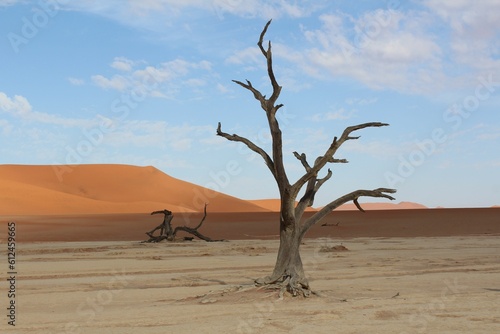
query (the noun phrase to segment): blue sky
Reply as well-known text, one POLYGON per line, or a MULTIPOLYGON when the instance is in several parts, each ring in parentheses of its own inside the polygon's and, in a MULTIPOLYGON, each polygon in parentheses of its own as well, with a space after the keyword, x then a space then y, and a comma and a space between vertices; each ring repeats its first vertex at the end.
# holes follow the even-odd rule
POLYGON ((245 199, 278 198, 275 182, 262 160, 244 147, 214 135, 219 121, 224 131, 245 136, 268 150, 270 145, 264 113, 249 92, 230 81, 248 79, 265 94, 270 92, 264 61, 255 43, 268 18, 274 19, 265 38, 272 40, 276 77, 283 88, 279 102, 284 104, 279 119, 284 135, 284 155, 290 179, 297 179, 304 171, 292 152, 306 153, 310 160, 323 153, 346 126, 372 121, 388 122, 390 127, 360 130, 361 139, 344 144, 337 157, 349 160, 349 164, 332 164, 333 176, 317 195, 315 206, 323 205, 343 194, 359 188, 396 187, 398 201, 413 201, 432 207, 479 207, 500 204, 500 19, 500 2, 494 0, 358 1, 246 1, 242 0, 56 1, 32 1, 0 0, 0 164, 38 164, 113 163, 154 166, 172 176, 245 199))

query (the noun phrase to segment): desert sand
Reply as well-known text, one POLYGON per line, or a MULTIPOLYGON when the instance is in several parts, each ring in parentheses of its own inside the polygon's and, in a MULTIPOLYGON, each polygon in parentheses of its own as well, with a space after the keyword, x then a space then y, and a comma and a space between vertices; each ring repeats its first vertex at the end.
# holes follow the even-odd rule
POLYGON ((215 212, 259 212, 268 210, 251 203, 213 190, 218 188, 216 181, 207 184, 208 188, 200 186, 174 178, 151 166, 143 167, 124 165, 102 164, 92 164, 88 165, 52 165, 0 165, 0 214, 42 215, 67 214, 94 214, 150 212, 167 208, 175 212, 202 212, 205 203, 210 203, 211 210, 215 212))
MULTIPOLYGON (((200 241, 176 243, 143 244, 136 242, 55 242, 18 244, 18 269, 17 324, 15 329, 7 327, 5 317, 0 326, 2 333, 321 333, 496 333, 500 328, 498 313, 500 305, 499 264, 500 242, 497 236, 464 236, 460 237, 400 238, 321 238, 307 239, 302 246, 303 261, 312 287, 317 294, 307 299, 298 299, 287 296, 280 300, 276 291, 257 290, 251 283, 253 279, 270 273, 278 246, 274 240, 246 240, 211 243, 200 241), (342 244, 348 251, 331 251, 332 247, 342 244)), ((0 288, 5 292, 5 281, 0 288)))

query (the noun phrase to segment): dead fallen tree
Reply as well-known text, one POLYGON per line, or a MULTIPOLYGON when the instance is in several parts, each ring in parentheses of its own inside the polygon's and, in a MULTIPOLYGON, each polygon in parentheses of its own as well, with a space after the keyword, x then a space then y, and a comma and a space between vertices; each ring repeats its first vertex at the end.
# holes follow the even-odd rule
MULTIPOLYGON (((160 242, 164 240, 171 241, 175 241, 178 232, 183 231, 208 242, 212 242, 225 241, 224 239, 215 240, 200 233, 198 230, 202 225, 207 215, 207 204, 205 204, 204 211, 204 215, 200 222, 197 226, 193 228, 186 226, 178 226, 174 229, 171 224, 173 217, 173 213, 166 209, 159 211, 155 211, 151 213, 151 215, 158 214, 164 214, 164 219, 162 223, 150 231, 145 233, 149 236, 149 239, 142 242, 151 243, 155 243, 160 242), (158 235, 153 234, 158 230, 160 231, 158 235)), ((192 240, 194 237, 184 237, 183 240, 192 240)))

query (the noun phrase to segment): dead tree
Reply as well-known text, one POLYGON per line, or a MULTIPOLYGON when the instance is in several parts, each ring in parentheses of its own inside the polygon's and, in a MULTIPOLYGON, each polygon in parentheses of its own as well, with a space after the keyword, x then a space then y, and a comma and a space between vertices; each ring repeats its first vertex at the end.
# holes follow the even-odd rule
POLYGON ((339 137, 335 137, 323 154, 314 159, 312 165, 308 160, 305 153, 292 152, 305 169, 305 173, 295 182, 290 181, 285 170, 282 149, 282 133, 276 117, 277 112, 284 104, 276 104, 282 88, 278 83, 273 72, 271 42, 268 42, 267 49, 263 45, 263 40, 271 21, 268 21, 261 33, 257 44, 267 63, 267 72, 272 88, 272 95, 268 98, 255 88, 249 80, 242 82, 234 80, 232 81, 251 92, 265 112, 272 140, 272 151, 271 155, 248 139, 235 134, 229 134, 222 131, 220 121, 217 128, 217 135, 232 141, 243 143, 251 150, 260 155, 276 181, 279 191, 281 204, 280 211, 280 244, 274 269, 270 276, 260 278, 255 281, 257 285, 266 285, 279 288, 281 294, 288 290, 293 296, 301 295, 308 296, 310 292, 309 284, 304 273, 299 247, 304 236, 310 228, 339 206, 349 201, 353 201, 359 210, 363 211, 357 199, 363 196, 374 197, 381 197, 394 200, 389 194, 396 193, 395 189, 380 188, 369 190, 356 190, 346 194, 332 201, 307 219, 302 219, 305 209, 313 205, 315 195, 323 184, 332 177, 332 173, 329 168, 325 176, 319 178, 318 176, 323 167, 329 163, 347 163, 347 160, 336 158, 335 153, 346 141, 360 138, 351 134, 355 131, 366 128, 387 126, 389 124, 377 122, 365 123, 347 127, 339 137), (301 190, 305 188, 304 194, 295 206, 295 201, 301 190))
POLYGON ((151 215, 160 214, 164 214, 164 219, 162 223, 150 231, 145 233, 151 238, 148 242, 157 242, 161 241, 165 239, 171 241, 175 238, 171 224, 172 218, 173 220, 173 215, 171 211, 164 209, 164 210, 152 212, 151 215), (159 236, 154 237, 153 233, 158 230, 160 230, 159 236))
MULTIPOLYGON (((193 228, 186 226, 178 226, 173 229, 171 223, 173 216, 172 212, 166 209, 159 211, 155 211, 151 213, 151 215, 160 214, 164 214, 164 219, 162 223, 150 231, 145 233, 151 238, 143 242, 159 242, 163 240, 174 241, 178 232, 181 231, 188 233, 208 242, 223 241, 225 240, 214 240, 200 233, 198 230, 202 225, 207 215, 207 204, 205 204, 204 211, 204 215, 200 222, 197 226, 193 228), (154 236, 154 231, 160 230, 159 235, 154 236)), ((185 237, 184 239, 186 240, 189 238, 185 237)))

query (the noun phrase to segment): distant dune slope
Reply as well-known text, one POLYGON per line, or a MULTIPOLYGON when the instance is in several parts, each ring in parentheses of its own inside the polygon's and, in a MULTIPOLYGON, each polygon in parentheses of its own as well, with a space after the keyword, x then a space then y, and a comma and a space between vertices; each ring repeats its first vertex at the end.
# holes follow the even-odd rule
MULTIPOLYGON (((388 201, 387 203, 364 203, 360 199, 360 203, 363 209, 368 210, 388 210, 411 209, 427 209, 427 207, 421 204, 417 203, 407 202, 393 203, 388 201)), ((250 202, 257 205, 268 209, 274 212, 279 212, 280 207, 280 203, 279 199, 264 199, 260 200, 250 200, 250 202)), ((335 210, 358 210, 355 205, 351 202, 343 205, 335 210)), ((315 211, 321 208, 309 208, 308 211, 315 211)))
POLYGON ((124 213, 149 212, 166 208, 175 212, 185 212, 202 211, 205 202, 209 202, 209 210, 213 212, 256 212, 269 211, 258 205, 187 182, 172 177, 151 166, 141 167, 126 165, 98 164, 96 165, 60 166, 40 165, 0 165, 0 214, 7 215, 102 213, 124 213))
MULTIPOLYGON (((394 203, 387 201, 387 203, 364 203, 360 199, 360 204, 363 209, 368 210, 390 210, 413 209, 429 209, 423 205, 418 203, 408 202, 404 202, 394 203)), ((353 203, 346 203, 336 210, 358 210, 353 203)))
MULTIPOLYGON (((281 204, 279 199, 259 199, 255 200, 250 200, 248 201, 254 204, 267 209, 273 212, 279 212, 280 210, 280 206, 281 204)), ((316 211, 316 209, 314 208, 307 208, 306 211, 316 211)))

